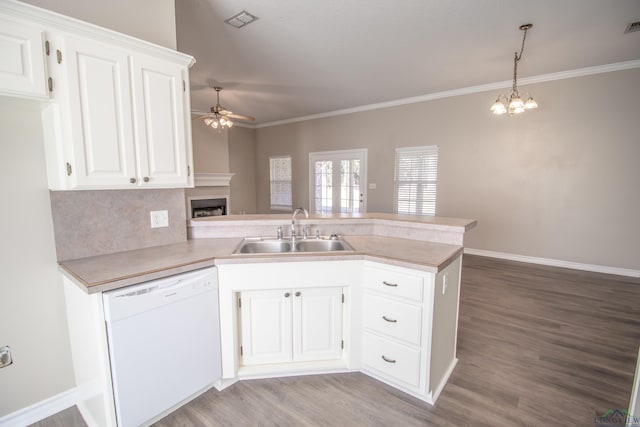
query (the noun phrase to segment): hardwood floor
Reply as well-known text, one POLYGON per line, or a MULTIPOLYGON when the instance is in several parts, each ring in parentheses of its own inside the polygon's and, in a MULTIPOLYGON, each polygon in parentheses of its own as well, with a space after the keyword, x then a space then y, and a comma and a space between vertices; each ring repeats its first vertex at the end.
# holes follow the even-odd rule
MULTIPOLYGON (((156 427, 181 426, 470 426, 594 426, 594 417, 610 409, 628 407, 640 337, 640 279, 636 279, 464 255, 458 341, 459 364, 434 407, 359 373, 282 378, 238 382, 223 392, 210 391, 156 423, 156 427)), ((35 424, 42 427, 84 425, 75 407, 35 424)))

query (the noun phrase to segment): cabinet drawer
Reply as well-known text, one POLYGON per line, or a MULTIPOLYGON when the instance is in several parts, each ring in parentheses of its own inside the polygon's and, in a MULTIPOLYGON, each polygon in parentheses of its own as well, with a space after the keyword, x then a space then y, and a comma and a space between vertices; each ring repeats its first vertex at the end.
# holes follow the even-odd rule
POLYGON ((362 361, 364 366, 372 368, 386 375, 416 387, 419 385, 420 357, 420 351, 382 338, 372 334, 364 332, 363 337, 363 352, 362 361))
POLYGON ((407 274, 389 270, 366 267, 364 270, 364 284, 365 288, 377 291, 389 295, 408 299, 416 301, 422 301, 423 285, 423 280, 421 276, 407 274))
POLYGON ((382 298, 366 293, 364 299, 364 315, 363 322, 365 327, 401 340, 403 340, 415 345, 420 345, 421 329, 421 317, 422 311, 421 307, 382 298))

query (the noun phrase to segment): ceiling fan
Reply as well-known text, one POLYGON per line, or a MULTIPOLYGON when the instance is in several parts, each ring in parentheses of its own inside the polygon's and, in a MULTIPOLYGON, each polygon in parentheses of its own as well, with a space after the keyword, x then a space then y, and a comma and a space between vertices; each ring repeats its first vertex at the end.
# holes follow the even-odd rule
POLYGON ((254 117, 235 113, 220 105, 220 92, 223 88, 215 85, 214 89, 216 90, 217 102, 215 106, 211 107, 210 112, 206 113, 198 111, 193 111, 193 113, 197 115, 196 119, 204 119, 205 124, 214 128, 220 130, 226 127, 228 128, 232 127, 234 123, 231 119, 235 119, 243 121, 255 121, 254 117))

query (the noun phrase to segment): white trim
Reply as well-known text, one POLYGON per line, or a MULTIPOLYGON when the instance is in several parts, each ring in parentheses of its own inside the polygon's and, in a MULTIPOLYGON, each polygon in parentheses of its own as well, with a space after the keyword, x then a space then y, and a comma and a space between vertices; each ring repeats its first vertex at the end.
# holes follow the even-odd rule
POLYGON ((195 186, 198 187, 208 186, 221 187, 226 187, 230 186, 230 181, 232 177, 236 173, 194 173, 195 186))
POLYGON ((513 254, 504 253, 465 247, 463 252, 466 254, 483 256, 521 262, 572 269, 585 271, 640 278, 640 270, 629 269, 614 267, 581 263, 576 262, 552 259, 513 254))
POLYGON ((639 351, 636 366, 632 391, 630 399, 629 408, 628 413, 633 417, 639 417, 638 412, 640 408, 638 408, 638 404, 640 401, 638 393, 640 389, 640 349, 639 351))
MULTIPOLYGON (((386 108, 416 103, 457 96, 510 88, 513 84, 512 80, 506 80, 504 81, 468 87, 395 100, 321 113, 253 125, 253 128, 262 128, 342 115, 386 108)), ((522 78, 519 79, 520 86, 551 81, 560 80, 629 69, 640 68, 640 60, 633 60, 629 61, 546 74, 522 78)))
POLYGON ((29 406, 4 416, 0 418, 0 427, 14 427, 30 425, 75 405, 78 398, 78 393, 77 388, 73 388, 29 406))

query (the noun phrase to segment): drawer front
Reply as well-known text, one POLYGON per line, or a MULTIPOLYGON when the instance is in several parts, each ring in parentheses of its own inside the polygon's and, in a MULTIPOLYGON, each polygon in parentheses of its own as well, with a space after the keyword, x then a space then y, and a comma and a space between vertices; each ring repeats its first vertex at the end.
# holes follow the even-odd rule
POLYGON ((391 300, 375 296, 365 292, 363 309, 364 311, 363 323, 366 328, 379 332, 394 338, 406 341, 419 347, 421 339, 421 323, 422 311, 421 307, 391 300))
POLYGON ((419 386, 420 362, 420 351, 382 338, 372 334, 364 332, 363 337, 363 352, 362 361, 364 366, 372 368, 388 376, 396 379, 410 385, 417 387, 419 386))
POLYGON ((381 269, 366 267, 364 270, 364 284, 365 288, 373 290, 392 296, 399 297, 421 302, 423 293, 423 279, 419 276, 381 269))

